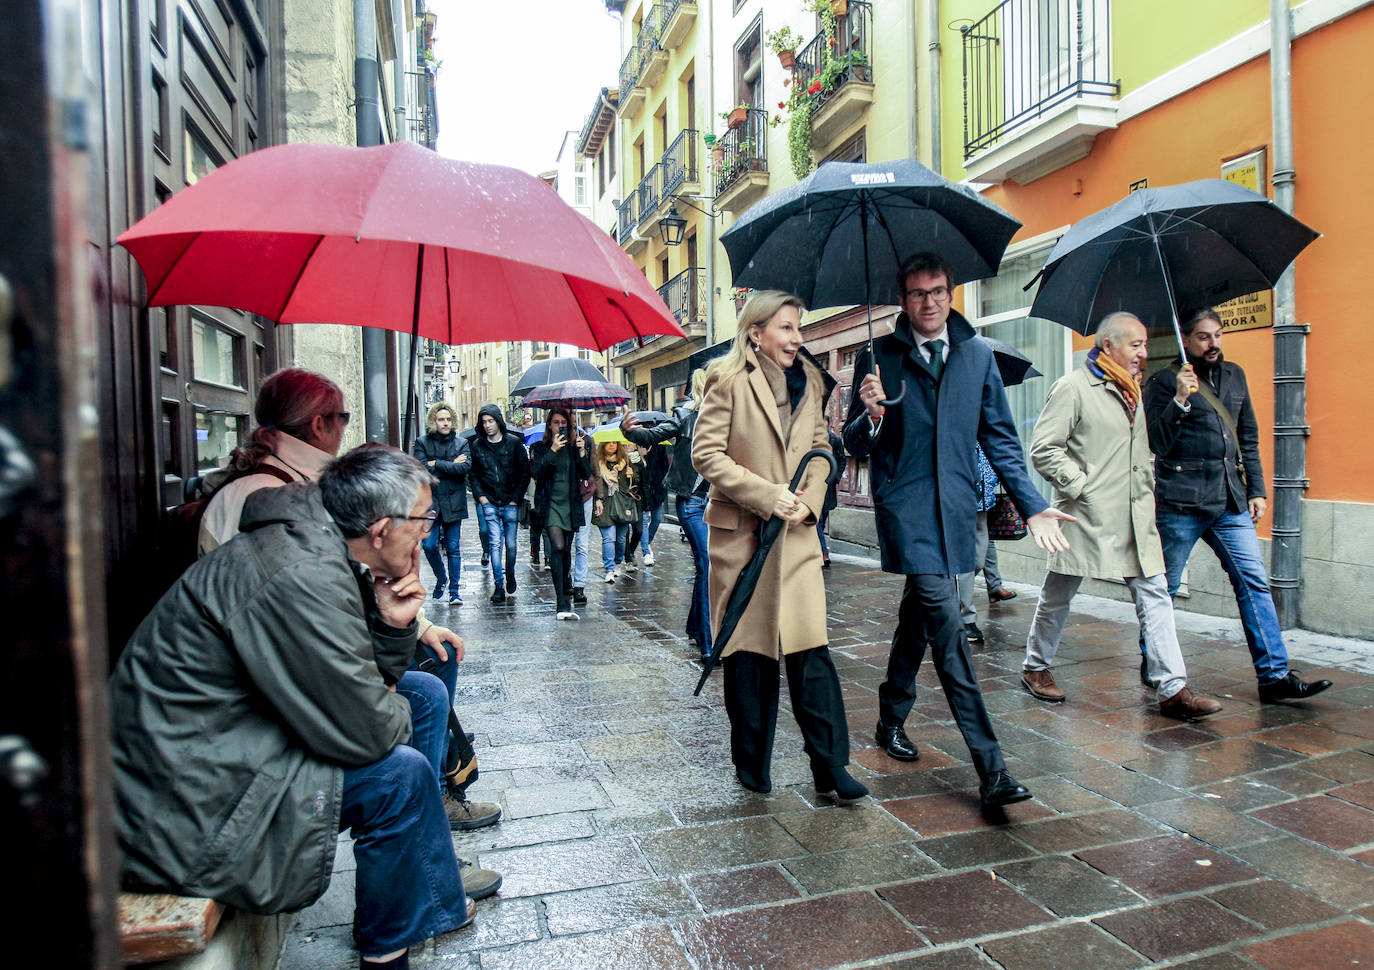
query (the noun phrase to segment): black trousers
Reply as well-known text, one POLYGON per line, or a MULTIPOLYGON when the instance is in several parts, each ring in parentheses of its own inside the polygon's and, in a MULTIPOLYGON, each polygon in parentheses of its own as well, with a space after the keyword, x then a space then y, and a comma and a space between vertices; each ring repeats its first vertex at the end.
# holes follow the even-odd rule
POLYGON ((974 766, 982 777, 1005 768, 1005 764, 974 673, 954 577, 926 574, 907 575, 885 678, 879 689, 880 723, 889 726, 902 726, 917 697, 915 682, 928 642, 933 650, 937 673, 955 723, 968 746, 974 766))
MULTIPOLYGON (((765 788, 771 785, 770 771, 779 700, 779 661, 764 655, 740 650, 724 659, 724 699, 731 726, 732 761, 745 779, 765 788)), ((804 749, 814 764, 841 767, 849 763, 848 730, 838 676, 827 646, 823 646, 784 656, 790 700, 804 740, 804 749)))
POLYGON ((546 556, 550 566, 556 601, 556 611, 561 612, 570 611, 570 590, 571 592, 569 541, 571 534, 558 527, 548 527, 544 530, 546 542, 546 556))

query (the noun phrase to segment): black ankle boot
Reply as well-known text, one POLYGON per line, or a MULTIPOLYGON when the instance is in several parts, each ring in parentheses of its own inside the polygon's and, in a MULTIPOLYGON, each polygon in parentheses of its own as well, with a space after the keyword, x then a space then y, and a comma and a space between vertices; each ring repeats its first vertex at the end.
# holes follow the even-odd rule
POLYGON ((851 804, 869 795, 868 789, 850 776, 845 766, 841 765, 832 766, 821 763, 812 763, 813 778, 818 795, 823 798, 842 804, 851 804))

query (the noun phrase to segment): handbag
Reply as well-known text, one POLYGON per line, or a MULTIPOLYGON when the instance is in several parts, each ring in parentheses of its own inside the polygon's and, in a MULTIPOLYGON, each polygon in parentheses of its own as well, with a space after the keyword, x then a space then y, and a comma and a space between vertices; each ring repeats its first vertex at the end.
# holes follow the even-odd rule
POLYGON ((990 540, 1003 541, 1019 540, 1025 537, 1028 531, 1024 520, 1007 494, 999 492, 993 505, 987 512, 988 535, 990 540))

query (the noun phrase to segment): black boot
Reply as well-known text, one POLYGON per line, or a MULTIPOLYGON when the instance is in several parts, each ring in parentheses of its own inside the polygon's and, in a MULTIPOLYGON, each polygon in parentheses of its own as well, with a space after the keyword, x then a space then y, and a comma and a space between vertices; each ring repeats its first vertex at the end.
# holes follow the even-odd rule
POLYGON ((815 785, 819 796, 842 805, 851 804, 869 795, 868 789, 850 776, 845 765, 829 765, 819 762, 813 762, 811 766, 815 785))

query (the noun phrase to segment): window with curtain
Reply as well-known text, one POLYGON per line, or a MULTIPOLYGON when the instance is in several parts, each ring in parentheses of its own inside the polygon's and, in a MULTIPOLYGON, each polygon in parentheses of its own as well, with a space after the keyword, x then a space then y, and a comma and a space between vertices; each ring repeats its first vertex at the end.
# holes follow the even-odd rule
POLYGON ((1022 290, 1044 264, 1056 240, 1047 239, 1004 259, 997 277, 970 284, 967 302, 971 322, 981 335, 1003 341, 1027 356, 1042 375, 1006 389, 1007 397, 1031 477, 1048 501, 1051 487, 1029 466, 1029 440, 1052 383, 1069 370, 1069 330, 1057 323, 1027 315, 1035 292, 1022 290))

